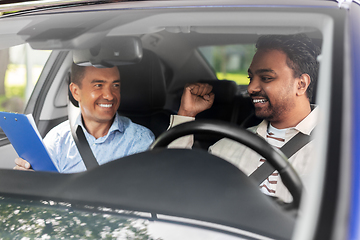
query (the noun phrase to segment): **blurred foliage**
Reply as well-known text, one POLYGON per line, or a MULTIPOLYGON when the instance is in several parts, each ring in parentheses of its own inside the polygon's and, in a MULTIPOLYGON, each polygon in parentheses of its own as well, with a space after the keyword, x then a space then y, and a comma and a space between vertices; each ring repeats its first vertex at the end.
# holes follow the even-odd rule
POLYGON ((231 80, 235 81, 238 85, 247 85, 249 84, 249 80, 248 75, 247 73, 225 73, 225 74, 221 72, 217 72, 216 74, 218 79, 221 80, 231 80))
POLYGON ((25 98, 25 85, 14 85, 12 86, 5 86, 6 97, 10 98, 14 96, 17 96, 23 99, 25 98))
POLYGON ((5 86, 5 89, 6 95, 0 95, 0 111, 11 111, 20 112, 23 110, 25 98, 25 85, 14 85, 12 86, 5 86))
POLYGON ((218 79, 223 80, 223 79, 235 81, 238 85, 246 85, 249 83, 248 76, 247 72, 250 65, 256 50, 254 44, 240 44, 238 45, 212 46, 200 47, 199 50, 207 61, 213 68, 215 71, 218 79))
POLYGON ((118 239, 156 240, 149 235, 147 228, 147 220, 142 219, 130 218, 102 213, 79 211, 73 211, 70 204, 42 201, 13 201, 7 198, 0 198, 0 239, 79 239, 118 239))

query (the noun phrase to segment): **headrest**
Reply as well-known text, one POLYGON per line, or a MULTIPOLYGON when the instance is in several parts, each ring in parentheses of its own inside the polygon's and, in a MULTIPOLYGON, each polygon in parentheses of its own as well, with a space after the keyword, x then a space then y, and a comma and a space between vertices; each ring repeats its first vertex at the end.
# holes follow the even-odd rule
POLYGON ((160 60, 157 55, 150 51, 143 48, 143 55, 142 59, 139 63, 135 64, 118 66, 120 74, 121 86, 121 101, 119 111, 128 111, 132 112, 145 111, 149 111, 157 109, 161 109, 164 107, 166 99, 166 91, 165 78, 162 69, 160 60))
POLYGON ((234 81, 228 80, 200 80, 199 82, 203 83, 207 83, 213 86, 213 90, 212 91, 215 95, 215 97, 214 104, 223 104, 230 103, 233 101, 236 94, 237 89, 237 85, 234 81))

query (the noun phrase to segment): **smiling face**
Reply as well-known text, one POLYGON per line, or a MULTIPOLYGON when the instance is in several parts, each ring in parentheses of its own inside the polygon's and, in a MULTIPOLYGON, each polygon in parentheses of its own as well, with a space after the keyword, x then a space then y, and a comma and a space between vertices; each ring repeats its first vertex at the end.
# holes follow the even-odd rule
POLYGON ((85 125, 97 124, 100 123, 112 124, 112 121, 120 104, 120 75, 117 67, 109 68, 104 68, 86 67, 83 79, 81 81, 81 86, 71 82, 70 89, 75 99, 79 102, 82 115, 85 125))
POLYGON ((257 117, 270 121, 272 124, 285 121, 289 118, 294 118, 294 112, 296 108, 297 82, 294 76, 294 72, 287 64, 287 58, 286 54, 279 50, 259 50, 255 55, 248 71, 250 80, 248 91, 255 107, 255 113, 257 117))

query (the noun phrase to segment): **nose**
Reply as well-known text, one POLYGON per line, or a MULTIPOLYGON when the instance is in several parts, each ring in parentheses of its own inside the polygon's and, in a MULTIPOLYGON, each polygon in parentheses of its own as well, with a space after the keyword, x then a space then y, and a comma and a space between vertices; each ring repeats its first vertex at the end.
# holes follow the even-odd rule
POLYGON ((102 94, 104 99, 111 101, 114 99, 114 94, 111 88, 107 87, 103 89, 103 93, 102 94))
POLYGON ((256 93, 260 92, 261 90, 260 84, 259 84, 260 82, 258 77, 253 77, 249 84, 247 88, 247 90, 250 95, 256 93))

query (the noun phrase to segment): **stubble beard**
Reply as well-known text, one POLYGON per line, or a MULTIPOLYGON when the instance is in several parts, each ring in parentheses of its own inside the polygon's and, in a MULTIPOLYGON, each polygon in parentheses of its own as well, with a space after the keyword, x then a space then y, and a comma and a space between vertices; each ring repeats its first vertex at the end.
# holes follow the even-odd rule
POLYGON ((290 111, 292 107, 294 107, 292 103, 288 100, 283 100, 282 102, 284 103, 273 105, 270 100, 266 95, 265 97, 267 98, 268 102, 267 101, 268 105, 266 108, 255 108, 255 114, 258 118, 267 120, 269 122, 280 121, 284 117, 286 113, 290 111))

